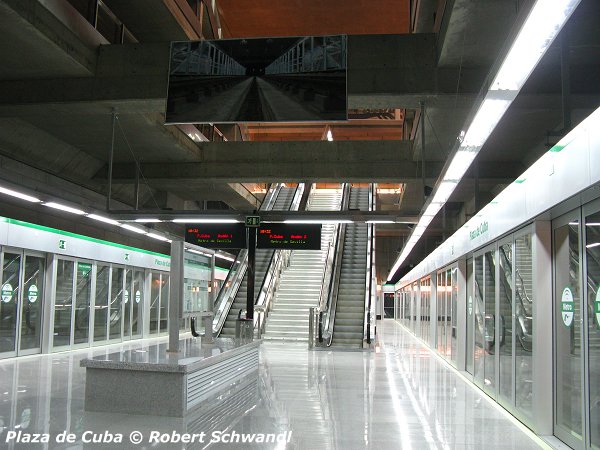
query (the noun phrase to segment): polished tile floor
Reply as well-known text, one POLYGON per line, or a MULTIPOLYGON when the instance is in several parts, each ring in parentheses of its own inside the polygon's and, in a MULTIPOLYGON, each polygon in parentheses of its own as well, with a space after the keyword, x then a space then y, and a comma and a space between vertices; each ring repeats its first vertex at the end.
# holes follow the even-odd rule
POLYGON ((380 341, 376 352, 340 351, 308 351, 305 345, 263 342, 259 370, 184 419, 84 412, 85 371, 78 366, 81 358, 147 346, 151 341, 140 341, 114 346, 46 356, 37 356, 0 361, 0 449, 158 448, 320 449, 532 449, 540 446, 486 399, 482 393, 471 386, 394 321, 386 320, 377 327, 380 341), (172 435, 176 433, 206 433, 202 441, 194 444, 148 443, 151 431, 172 435), (209 441, 231 438, 233 433, 250 436, 254 433, 278 434, 288 432, 278 438, 289 442, 230 444, 209 441), (6 441, 9 431, 20 431, 24 433, 47 433, 51 442, 41 444, 6 441), (88 439, 100 439, 109 434, 123 434, 123 442, 102 445, 82 442, 85 431, 88 439), (145 438, 141 445, 133 445, 129 439, 131 431, 140 431, 145 438), (55 439, 65 431, 73 434, 75 443, 61 443, 55 439))

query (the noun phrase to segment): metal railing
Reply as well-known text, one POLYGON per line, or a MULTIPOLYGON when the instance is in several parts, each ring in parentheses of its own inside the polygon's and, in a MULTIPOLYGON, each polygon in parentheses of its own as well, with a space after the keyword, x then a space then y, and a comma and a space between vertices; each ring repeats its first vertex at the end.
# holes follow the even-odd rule
MULTIPOLYGON (((233 264, 231 269, 215 301, 215 315, 213 319, 213 335, 218 335, 221 331, 246 273, 248 262, 248 254, 247 250, 241 250, 233 264)), ((259 291, 258 297, 255 303, 259 309, 258 317, 260 318, 263 304, 258 303, 262 296, 263 300, 260 301, 269 307, 263 309, 266 314, 270 308, 270 303, 275 287, 269 284, 278 280, 278 276, 271 275, 273 270, 281 270, 280 264, 272 268, 273 262, 280 259, 274 257, 283 250, 277 250, 274 253, 269 264, 267 273, 259 291)), ((270 186, 263 202, 260 208, 260 211, 272 210, 276 200, 284 185, 279 183, 270 186)), ((301 199, 304 188, 304 184, 299 184, 289 209, 293 210, 297 209, 301 199)), ((262 322, 264 328, 264 319, 262 322)))
MULTIPOLYGON (((254 325, 255 333, 258 338, 263 334, 269 312, 272 308, 272 300, 279 285, 280 276, 283 269, 289 266, 291 250, 275 250, 272 256, 264 279, 255 302, 255 310, 254 325)), ((301 200, 305 189, 305 185, 300 183, 294 193, 294 197, 290 205, 289 210, 294 211, 298 209, 301 200)))
POLYGON ((258 295, 255 305, 254 326, 256 337, 260 338, 263 332, 269 312, 272 308, 272 301, 279 283, 282 270, 289 266, 289 262, 291 250, 276 250, 273 255, 270 265, 258 295))
POLYGON ((79 0, 81 1, 68 0, 71 5, 111 44, 137 43, 138 41, 131 32, 115 14, 110 9, 102 0, 79 0))
POLYGON ((244 278, 246 272, 248 261, 248 253, 246 249, 241 250, 233 264, 215 301, 213 324, 213 335, 218 334, 223 326, 235 297, 244 278))
MULTIPOLYGON (((368 222, 367 227, 367 253, 365 289, 365 308, 363 330, 363 340, 367 340, 367 344, 371 344, 372 311, 371 311, 373 303, 373 266, 375 259, 374 232, 374 225, 368 222)), ((375 211, 375 195, 374 184, 369 184, 369 211, 375 211)))
MULTIPOLYGON (((213 335, 218 335, 223 327, 232 304, 243 280, 246 272, 248 261, 248 253, 246 249, 241 250, 233 263, 221 289, 218 294, 214 304, 213 335)), ((259 210, 263 211, 272 209, 278 195, 283 185, 278 183, 270 186, 259 210)))

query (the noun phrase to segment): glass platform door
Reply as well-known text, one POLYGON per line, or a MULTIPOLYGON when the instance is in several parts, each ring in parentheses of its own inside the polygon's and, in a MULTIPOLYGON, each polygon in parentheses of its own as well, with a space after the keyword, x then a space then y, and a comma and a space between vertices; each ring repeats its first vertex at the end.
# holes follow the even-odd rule
POLYGON ((23 287, 20 300, 21 305, 20 310, 20 328, 18 346, 18 356, 40 353, 41 349, 43 305, 44 293, 44 285, 46 262, 46 257, 42 255, 30 254, 25 252, 23 258, 23 280, 22 285, 23 287))
POLYGON ((583 434, 584 425, 583 392, 583 355, 582 350, 583 334, 581 274, 581 228, 580 211, 578 210, 553 221, 554 318, 554 365, 555 369, 554 380, 555 399, 554 412, 554 432, 556 436, 574 449, 584 449, 583 434))
POLYGON ((0 257, 0 262, 2 270, 1 277, 0 316, 0 358, 10 357, 40 353, 41 349, 41 323, 44 288, 43 284, 45 273, 45 256, 26 253, 19 249, 4 248, 0 257))

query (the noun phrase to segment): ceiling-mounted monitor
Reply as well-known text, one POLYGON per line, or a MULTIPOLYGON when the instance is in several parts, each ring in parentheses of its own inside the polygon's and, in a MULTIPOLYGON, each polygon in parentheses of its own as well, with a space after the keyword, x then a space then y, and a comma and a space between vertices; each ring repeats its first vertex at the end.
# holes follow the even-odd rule
POLYGON ((276 223, 265 223, 258 229, 256 247, 260 249, 279 249, 302 250, 321 250, 321 224, 298 224, 276 223))
POLYGON ((347 35, 294 37, 172 42, 171 48, 166 117, 167 124, 203 123, 338 121, 347 120, 347 35))
POLYGON ((231 224, 225 223, 223 224, 190 224, 186 225, 185 242, 202 247, 213 249, 239 249, 247 247, 245 225, 240 223, 231 224))

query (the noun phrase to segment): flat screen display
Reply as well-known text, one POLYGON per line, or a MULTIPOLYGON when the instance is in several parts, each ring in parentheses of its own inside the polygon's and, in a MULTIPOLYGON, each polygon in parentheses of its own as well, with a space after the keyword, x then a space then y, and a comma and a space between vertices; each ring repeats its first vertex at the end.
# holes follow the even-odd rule
POLYGON ((244 224, 240 223, 234 224, 192 224, 186 225, 185 241, 191 244, 212 249, 237 249, 246 248, 246 229, 244 224))
POLYGON ((257 237, 257 248, 270 249, 321 250, 321 224, 295 224, 273 223, 262 224, 258 230, 257 237))
POLYGON ((343 35, 325 36, 293 37, 172 42, 171 47, 166 114, 166 124, 201 123, 337 121, 347 120, 347 36, 343 35))

